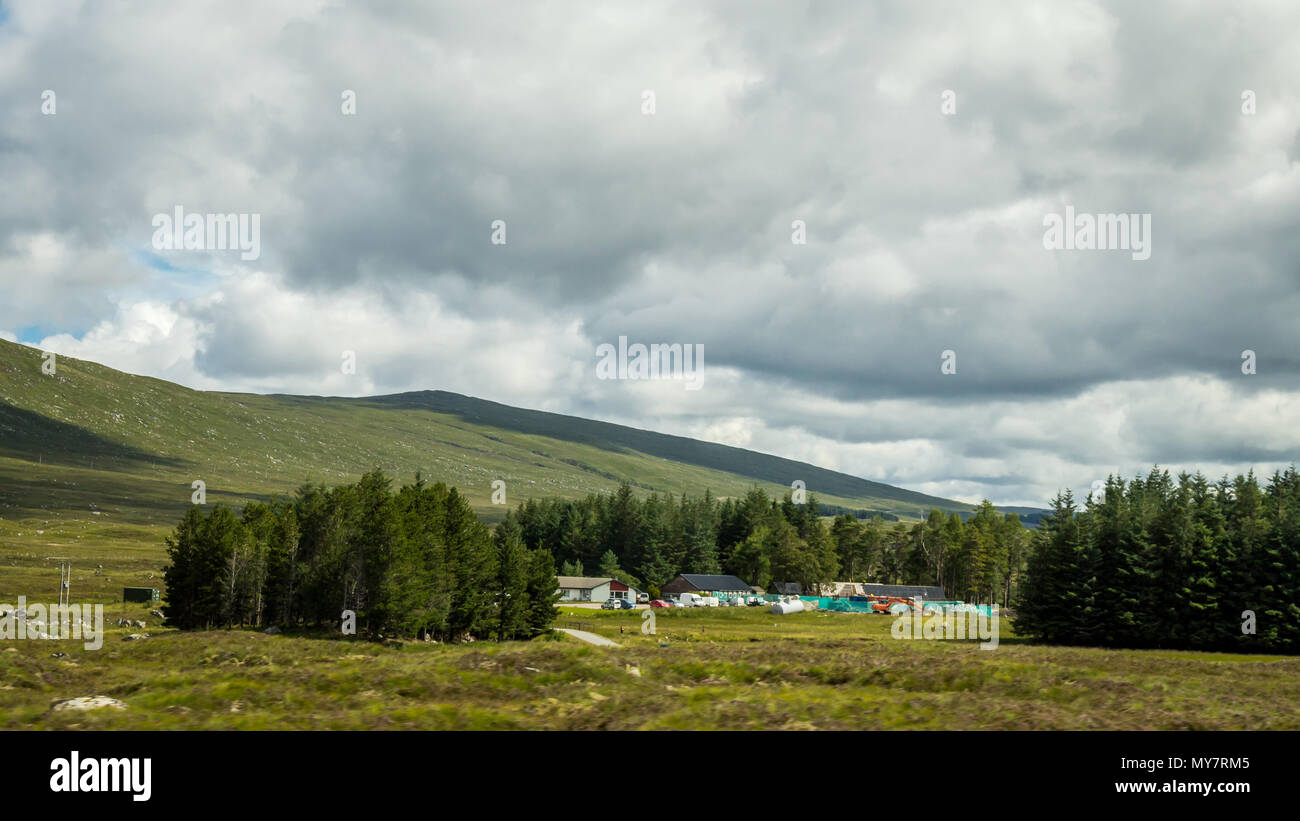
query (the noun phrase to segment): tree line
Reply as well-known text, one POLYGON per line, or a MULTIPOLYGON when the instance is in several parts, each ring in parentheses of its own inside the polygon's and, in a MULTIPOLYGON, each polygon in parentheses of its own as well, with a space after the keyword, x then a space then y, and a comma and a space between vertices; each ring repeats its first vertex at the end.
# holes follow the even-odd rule
POLYGON ((206 513, 192 506, 166 543, 169 563, 165 570, 166 599, 163 610, 167 623, 187 630, 242 625, 316 626, 340 624, 344 611, 355 613, 358 629, 369 634, 454 640, 464 638, 526 639, 549 630, 554 618, 558 584, 551 553, 525 547, 518 529, 509 522, 491 531, 478 519, 465 497, 442 483, 428 484, 417 474, 415 481, 393 493, 391 480, 378 470, 366 474, 356 483, 332 488, 305 483, 292 499, 247 504, 241 516, 219 504, 206 513))
POLYGON ((819 514, 825 508, 809 493, 804 503, 795 503, 790 492, 778 501, 756 485, 743 498, 718 500, 707 492, 701 497, 650 495, 640 499, 626 483, 613 494, 593 494, 579 500, 529 499, 506 519, 519 527, 528 548, 549 550, 565 575, 614 577, 652 593, 678 573, 729 573, 765 590, 796 582, 806 592, 831 581, 856 581, 943 586, 949 595, 971 601, 1009 601, 1018 583, 1027 552, 1028 535, 1015 515, 1001 515, 987 499, 966 523, 957 515, 934 510, 919 523, 886 523, 879 515, 863 521, 845 512, 827 525, 819 514))
POLYGON ((1070 491, 1058 495, 1035 533, 1015 625, 1018 632, 1053 643, 1114 647, 1300 651, 1300 477, 1293 468, 1274 474, 1263 489, 1252 473, 1211 484, 1204 476, 1182 473, 1175 482, 1167 472, 1154 467, 1147 476, 1127 482, 1111 476, 1102 492, 1078 505, 1070 491))
POLYGON ((833 580, 941 586, 950 599, 1014 604, 1017 632, 1053 643, 1111 646, 1295 651, 1300 645, 1300 480, 1293 467, 1261 486, 1252 474, 1210 484, 1202 475, 1172 477, 1158 468, 1129 482, 1110 476, 1103 491, 1079 505, 1069 491, 1059 494, 1035 531, 1024 530, 1015 514, 1002 515, 987 499, 967 518, 933 509, 920 523, 892 522, 843 514, 826 523, 813 493, 802 504, 771 497, 757 485, 741 498, 636 495, 630 485, 577 500, 528 499, 490 531, 457 490, 419 478, 395 492, 380 470, 335 489, 307 483, 291 499, 249 504, 240 515, 219 504, 206 513, 192 506, 167 542, 165 615, 169 624, 186 627, 337 624, 346 609, 357 613, 359 627, 372 635, 525 639, 547 630, 554 619, 557 574, 612 576, 653 594, 677 573, 728 573, 769 591, 796 582, 806 592, 833 580))

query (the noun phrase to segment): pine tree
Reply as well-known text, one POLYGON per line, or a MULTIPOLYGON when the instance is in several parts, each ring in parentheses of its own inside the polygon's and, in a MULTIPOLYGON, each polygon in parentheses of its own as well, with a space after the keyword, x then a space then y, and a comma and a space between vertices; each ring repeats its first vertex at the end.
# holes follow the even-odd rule
POLYGON ((530 558, 522 540, 518 526, 508 516, 506 521, 498 526, 494 534, 494 541, 497 553, 496 572, 496 606, 495 629, 497 641, 530 637, 528 589, 530 558))
POLYGON ((1079 527, 1072 493, 1067 490, 1053 498, 1050 513, 1044 516, 1035 534, 1026 572, 1026 582, 1016 609, 1017 615, 1015 626, 1018 633, 1037 637, 1049 642, 1067 644, 1078 643, 1084 624, 1082 609, 1091 596, 1090 581, 1084 577, 1083 554, 1079 540, 1079 527))
POLYGON ((495 572, 495 555, 492 549, 490 533, 475 515, 467 500, 453 488, 447 492, 444 539, 447 546, 447 563, 451 596, 451 604, 447 625, 447 638, 456 639, 463 635, 486 635, 490 630, 494 606, 492 589, 495 572))
POLYGON ((1107 479, 1103 496, 1100 500, 1091 500, 1091 514, 1097 549, 1096 590, 1093 604, 1095 621, 1090 633, 1104 646, 1130 646, 1140 641, 1143 631, 1141 620, 1142 603, 1147 585, 1141 566, 1140 547, 1132 537, 1132 501, 1122 479, 1112 476, 1107 479))
POLYGON ((724 566, 727 572, 737 576, 752 586, 767 588, 772 584, 771 562, 765 546, 769 536, 769 527, 762 526, 735 547, 730 556, 730 564, 724 566))
POLYGON ((525 621, 529 638, 550 631, 557 612, 554 606, 559 597, 558 587, 553 558, 549 552, 539 549, 527 553, 527 572, 525 593, 528 606, 525 621))
POLYGON ((613 578, 622 573, 618 558, 612 550, 607 550, 602 554, 598 570, 599 576, 613 578))
POLYGON ((1220 548, 1226 541, 1225 519, 1218 500, 1204 476, 1198 473, 1194 477, 1180 476, 1180 483, 1184 488, 1183 498, 1189 509, 1183 525, 1187 532, 1185 594, 1188 606, 1185 646, 1196 648, 1212 648, 1220 645, 1221 629, 1219 623, 1222 610, 1220 599, 1224 592, 1220 585, 1227 574, 1220 548))
POLYGON ((848 582, 856 581, 861 568, 860 548, 862 543, 863 527, 859 521, 850 514, 843 514, 836 517, 832 524, 830 533, 833 540, 839 563, 848 582))
POLYGON ((199 583, 200 579, 198 574, 200 530, 204 521, 198 506, 190 506, 172 535, 165 539, 168 562, 163 571, 165 593, 161 609, 164 614, 166 624, 183 629, 192 629, 202 625, 197 611, 199 583))

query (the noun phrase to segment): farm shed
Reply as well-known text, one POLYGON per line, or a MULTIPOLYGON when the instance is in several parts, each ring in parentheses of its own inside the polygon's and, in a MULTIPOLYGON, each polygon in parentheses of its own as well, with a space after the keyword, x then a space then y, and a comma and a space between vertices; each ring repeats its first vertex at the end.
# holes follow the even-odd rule
POLYGON ((153 603, 160 601, 160 591, 154 588, 136 587, 123 587, 123 602, 134 602, 153 603))
POLYGON ((733 575, 679 574, 660 588, 663 596, 678 596, 683 593, 695 593, 704 595, 723 594, 750 594, 754 592, 753 588, 741 579, 733 575))

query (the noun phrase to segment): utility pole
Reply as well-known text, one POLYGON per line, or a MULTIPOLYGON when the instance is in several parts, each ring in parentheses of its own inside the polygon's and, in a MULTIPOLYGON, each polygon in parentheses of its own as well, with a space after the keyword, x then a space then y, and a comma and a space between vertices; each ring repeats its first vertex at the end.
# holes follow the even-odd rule
POLYGON ((59 598, 59 604, 64 607, 70 603, 71 559, 64 557, 47 557, 46 561, 58 561, 60 573, 59 598))

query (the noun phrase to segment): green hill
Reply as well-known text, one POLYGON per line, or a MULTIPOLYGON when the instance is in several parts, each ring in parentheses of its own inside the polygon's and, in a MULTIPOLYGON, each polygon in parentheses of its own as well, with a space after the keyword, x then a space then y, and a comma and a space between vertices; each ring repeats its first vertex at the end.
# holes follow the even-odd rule
POLYGON ((58 357, 56 375, 42 374, 40 350, 0 340, 0 557, 19 555, 37 562, 91 539, 98 548, 157 567, 162 535, 169 531, 190 501, 194 480, 205 481, 209 504, 220 502, 241 506, 246 500, 291 494, 304 480, 332 484, 355 480, 364 471, 379 466, 401 482, 417 473, 458 486, 487 520, 499 519, 506 507, 491 504, 492 481, 505 480, 509 508, 531 496, 575 497, 613 489, 626 480, 643 492, 740 496, 755 483, 780 496, 798 479, 827 504, 915 518, 932 507, 966 512, 971 506, 753 451, 557 414, 528 410, 440 391, 357 398, 260 395, 196 391, 161 380, 127 374, 91 362, 58 357))

